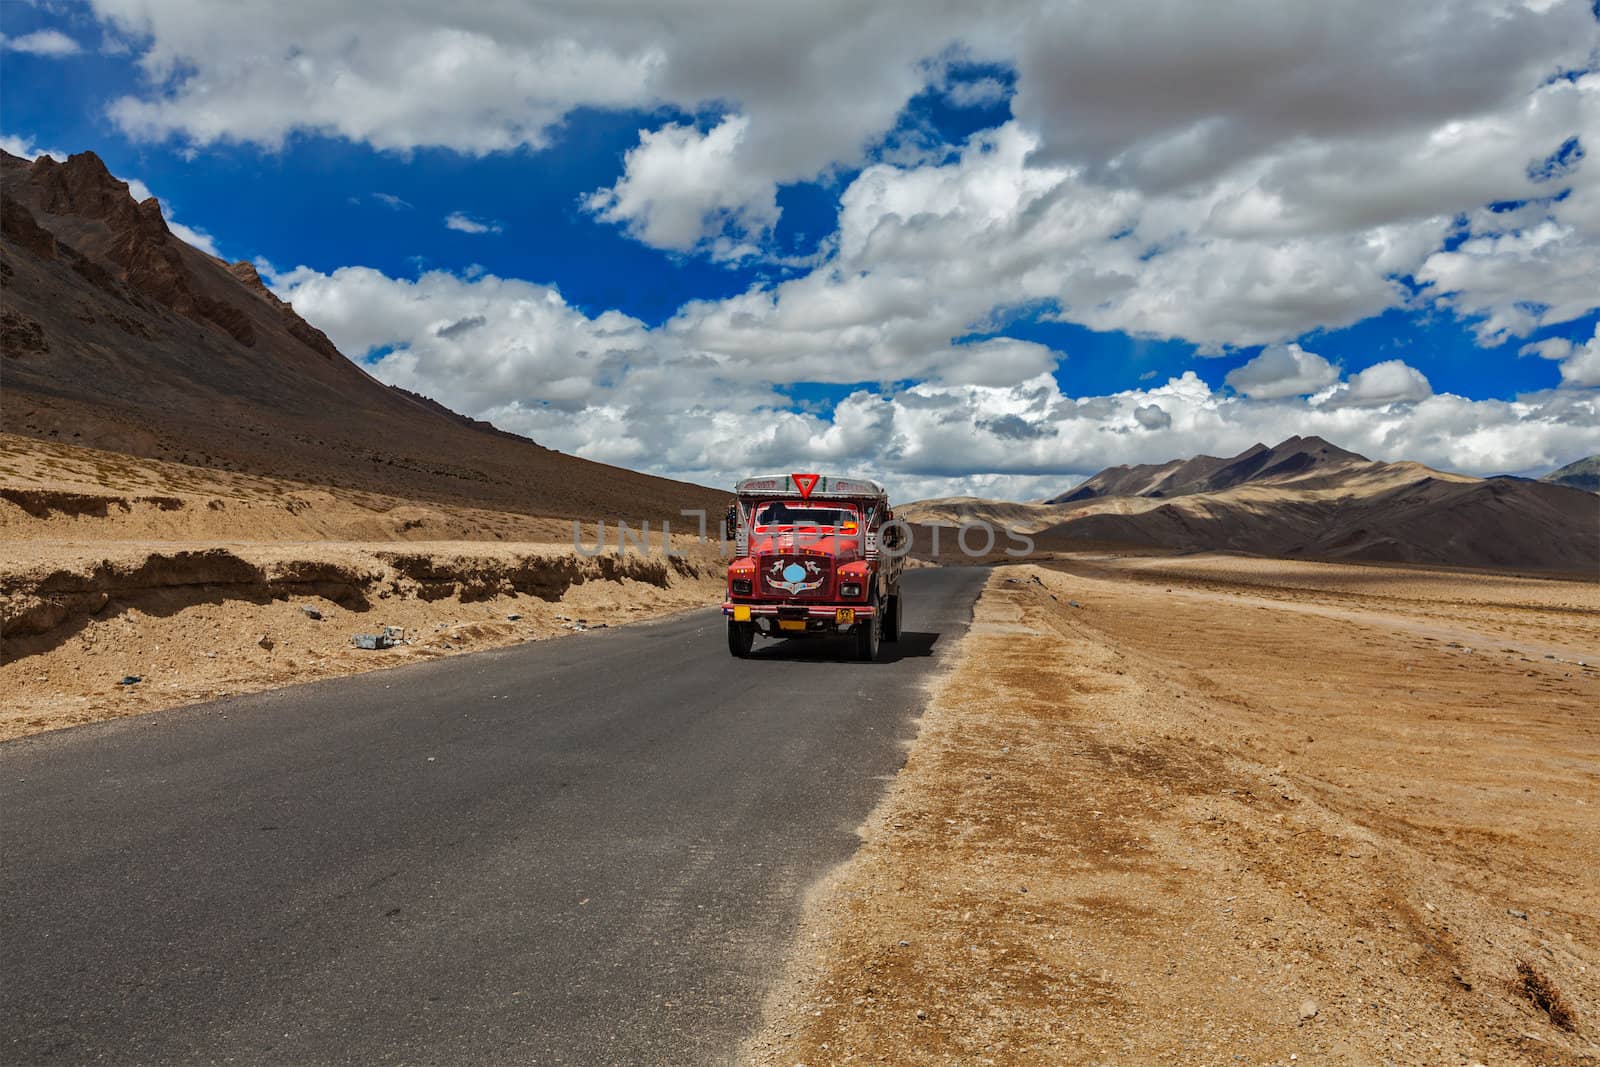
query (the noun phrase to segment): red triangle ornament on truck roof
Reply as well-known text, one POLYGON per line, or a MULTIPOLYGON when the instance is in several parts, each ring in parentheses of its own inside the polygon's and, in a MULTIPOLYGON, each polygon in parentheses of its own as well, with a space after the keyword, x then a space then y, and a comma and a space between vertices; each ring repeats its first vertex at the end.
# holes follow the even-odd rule
POLYGON ((808 499, 820 478, 819 474, 813 473, 792 473, 790 477, 798 488, 802 499, 808 499))

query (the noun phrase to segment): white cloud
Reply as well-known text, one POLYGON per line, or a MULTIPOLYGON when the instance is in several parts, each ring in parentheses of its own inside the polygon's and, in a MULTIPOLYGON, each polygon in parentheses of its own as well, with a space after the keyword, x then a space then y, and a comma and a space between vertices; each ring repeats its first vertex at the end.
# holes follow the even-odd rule
POLYGON ((372 197, 384 205, 394 210, 410 210, 414 206, 399 196, 380 191, 372 193, 372 197))
POLYGON ((1296 343, 1267 346, 1259 355, 1226 376, 1226 385, 1253 399, 1268 400, 1315 393, 1337 382, 1339 378, 1339 369, 1320 356, 1306 351, 1296 343))
POLYGON ((955 80, 947 80, 942 87, 944 94, 953 105, 965 108, 994 105, 1004 99, 1009 91, 1008 86, 998 78, 990 76, 975 79, 955 80))
POLYGON ((1517 107, 1530 90, 1560 69, 1583 69, 1598 34, 1587 2, 1560 2, 1535 5, 1509 0, 1401 4, 1364 0, 1340 4, 1337 18, 1313 6, 1256 0, 1197 5, 1171 0, 1111 5, 1089 0, 1038 6, 1018 27, 1018 92, 1012 109, 1023 124, 1040 132, 1049 158, 1075 161, 1150 189, 1168 189, 1220 176, 1245 161, 1278 157, 1286 147, 1358 149, 1371 142, 1421 143, 1457 123, 1517 107))
MULTIPOLYGON (((1564 388, 1508 402, 1434 395, 1425 375, 1396 359, 1349 376, 1292 341, 1405 306, 1467 317, 1487 344, 1575 319, 1600 301, 1600 74, 1553 77, 1591 64, 1600 36, 1587 0, 1350 1, 1337 11, 1269 0, 1214 3, 1001 0, 985 7, 758 0, 715 12, 623 0, 617 6, 244 1, 220 7, 186 0, 92 0, 99 15, 138 47, 148 82, 110 114, 133 137, 278 144, 298 130, 399 150, 432 145, 472 154, 546 145, 573 108, 641 109, 659 117, 585 206, 651 247, 733 261, 766 251, 782 184, 864 166, 841 195, 838 226, 810 271, 721 300, 690 301, 657 330, 614 312, 589 319, 545 287, 484 274, 396 280, 362 268, 290 272, 275 283, 350 352, 391 349, 374 368, 382 376, 575 453, 717 483, 754 468, 805 462, 888 472, 905 493, 1042 486, 1113 463, 1215 453, 1309 431, 1371 454, 1479 471, 1533 470, 1597 445, 1590 344, 1560 354, 1564 388), (1183 338, 1214 351, 1269 346, 1216 392, 1192 375, 1108 396, 1070 396, 1053 375, 1062 353, 999 335, 1019 312, 1142 337, 1183 338), (1013 120, 950 150, 907 135, 873 156, 913 95, 932 85, 958 103, 993 100, 1004 84, 948 83, 951 56, 1014 67, 1013 120), (890 384, 854 392, 826 415, 792 409, 781 387, 800 382, 890 384), (1585 151, 1543 163, 1575 138, 1585 151)), ((465 232, 492 232, 497 224, 460 217, 465 232)))
POLYGON ((1600 176, 1600 73, 1552 83, 1532 96, 1525 110, 1526 122, 1540 134, 1519 153, 1505 147, 1506 162, 1522 161, 1531 187, 1504 199, 1528 201, 1509 210, 1477 210, 1469 218, 1469 237, 1452 251, 1435 251, 1416 273, 1439 306, 1476 320, 1476 332, 1488 344, 1578 318, 1600 302, 1600 176), (1547 159, 1560 150, 1567 152, 1566 166, 1550 166, 1547 159))
POLYGON ((905 387, 854 389, 827 414, 794 410, 782 386, 814 379, 806 361, 733 355, 695 346, 688 335, 610 311, 590 319, 548 287, 486 275, 473 280, 436 271, 405 281, 362 267, 326 273, 302 268, 268 277, 275 290, 353 356, 385 352, 370 368, 378 376, 573 454, 717 485, 754 470, 806 467, 872 472, 890 482, 899 498, 974 492, 1029 498, 1060 491, 1076 478, 1112 464, 1161 461, 1198 452, 1229 455, 1253 443, 1313 432, 1378 459, 1414 459, 1451 469, 1488 473, 1546 470, 1564 456, 1600 450, 1600 393, 1584 389, 1553 390, 1505 402, 1432 394, 1421 374, 1397 360, 1375 365, 1315 395, 1262 399, 1210 388, 1193 373, 1107 395, 1073 396, 1054 377, 1054 353, 1002 338, 946 364, 948 345, 924 357, 923 370, 950 374, 905 387), (999 369, 985 380, 970 371, 985 364, 999 369))
POLYGON ((153 139, 176 135, 195 144, 241 139, 277 147, 294 130, 339 136, 389 150, 438 145, 471 154, 548 145, 557 125, 576 107, 654 109, 666 104, 694 114, 720 102, 752 117, 751 160, 767 176, 808 177, 840 159, 853 158, 884 129, 927 78, 919 62, 965 32, 973 18, 957 10, 909 19, 904 9, 866 10, 847 0, 795 5, 770 0, 730 6, 661 5, 645 0, 602 4, 532 4, 444 5, 416 0, 335 0, 325 3, 242 0, 219 7, 185 0, 91 0, 98 15, 121 37, 142 42, 146 86, 112 105, 112 118, 129 134, 153 139))
POLYGON ((65 162, 69 154, 56 149, 39 147, 30 136, 0 135, 0 148, 11 155, 31 160, 47 155, 59 162, 65 162))
POLYGON ((223 258, 212 235, 201 229, 189 226, 168 218, 168 226, 174 235, 194 247, 216 258, 223 258))
POLYGON ((460 212, 453 212, 446 216, 444 223, 447 228, 456 231, 475 235, 488 234, 498 234, 503 232, 503 227, 498 222, 490 221, 486 222, 477 220, 460 212))
POLYGON ((1563 338, 1550 338, 1524 346, 1519 353, 1524 355, 1533 354, 1549 360, 1559 361, 1559 369, 1563 387, 1587 387, 1600 386, 1600 324, 1597 324, 1594 336, 1585 343, 1579 344, 1563 338))
POLYGON ((1421 372, 1398 359, 1379 362, 1352 376, 1349 381, 1315 400, 1330 407, 1370 407, 1410 403, 1424 400, 1433 394, 1430 383, 1421 372))
POLYGON ((1558 361, 1567 357, 1573 349, 1573 345, 1571 341, 1565 338, 1550 338, 1525 345, 1519 350, 1519 355, 1535 355, 1545 359, 1558 361))
POLYGON ((51 29, 45 29, 17 37, 10 37, 0 34, 0 46, 7 50, 31 54, 38 56, 57 58, 76 54, 82 51, 81 46, 74 39, 59 31, 51 29))
POLYGON ((1588 0, 1445 0, 1431 5, 1350 0, 1335 19, 1319 6, 1243 0, 1199 7, 1170 0, 1002 0, 986 6, 760 0, 707 12, 632 0, 606 5, 244 0, 220 7, 183 0, 91 0, 114 34, 138 42, 147 84, 111 107, 112 118, 133 137, 281 144, 292 131, 311 131, 397 150, 436 145, 472 154, 545 145, 574 108, 639 109, 670 116, 641 134, 614 183, 589 197, 589 209, 654 247, 736 261, 760 252, 778 217, 777 188, 855 165, 891 131, 910 97, 931 85, 959 104, 992 101, 1008 87, 995 77, 950 81, 955 59, 1013 67, 1015 123, 982 136, 956 165, 933 166, 925 145, 894 156, 913 166, 870 166, 846 193, 838 254, 808 284, 775 294, 746 335, 807 310, 901 304, 919 286, 932 321, 885 323, 885 348, 923 348, 1003 309, 1034 302, 1091 328, 1188 339, 1213 349, 1287 341, 1316 328, 1337 328, 1415 299, 1400 279, 1414 277, 1438 306, 1476 320, 1486 342, 1568 319, 1594 305, 1600 250, 1600 163, 1588 158, 1548 178, 1535 164, 1571 137, 1600 146, 1600 75, 1551 77, 1589 65, 1600 37, 1588 0), (1445 253, 1444 240, 1463 214, 1471 218, 1470 240, 1445 253), (1542 199, 1527 212, 1486 213, 1486 203, 1542 199), (704 133, 669 109, 722 118, 704 133))
POLYGON ((1030 306, 1057 309, 1055 316, 1100 330, 1121 330, 1221 346, 1281 342, 1320 326, 1345 326, 1405 300, 1404 289, 1392 278, 1421 260, 1448 228, 1444 219, 1356 234, 1311 235, 1248 241, 1209 232, 1192 197, 1158 198, 1090 183, 1078 169, 1032 164, 1038 141, 1014 123, 976 136, 953 162, 901 168, 881 164, 867 169, 844 191, 835 253, 811 275, 713 305, 689 304, 674 325, 719 350, 846 348, 892 357, 982 329, 1001 310, 1030 306))
POLYGON ((756 244, 778 220, 775 182, 752 172, 740 153, 750 121, 746 115, 728 115, 705 134, 688 125, 669 125, 656 132, 640 130, 640 144, 625 155, 623 176, 612 186, 587 196, 584 206, 604 221, 623 224, 635 238, 653 247, 682 252, 706 245, 715 259, 731 260, 755 254, 756 244))
POLYGON ((1147 430, 1156 430, 1165 429, 1171 426, 1172 418, 1158 403, 1135 407, 1133 414, 1136 421, 1147 430))

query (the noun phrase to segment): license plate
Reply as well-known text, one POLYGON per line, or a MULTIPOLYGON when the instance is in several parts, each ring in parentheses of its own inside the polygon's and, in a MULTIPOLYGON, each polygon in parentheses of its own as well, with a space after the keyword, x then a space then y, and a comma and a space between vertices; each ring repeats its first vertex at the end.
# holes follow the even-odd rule
POLYGON ((736 605, 733 609, 733 621, 744 622, 750 621, 751 617, 751 611, 749 606, 745 605, 736 605))
POLYGON ((805 620, 779 620, 779 626, 781 630, 788 631, 799 631, 804 632, 807 627, 805 620))
POLYGON ((840 608, 836 610, 836 624, 853 624, 855 621, 855 609, 851 608, 840 608))

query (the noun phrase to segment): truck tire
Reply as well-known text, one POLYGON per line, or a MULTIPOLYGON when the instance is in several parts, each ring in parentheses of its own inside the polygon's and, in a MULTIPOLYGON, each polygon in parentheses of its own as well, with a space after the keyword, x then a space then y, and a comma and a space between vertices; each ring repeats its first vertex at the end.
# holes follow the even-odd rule
POLYGON ((742 622, 737 622, 730 620, 727 625, 728 642, 730 653, 737 658, 747 658, 752 650, 755 631, 754 623, 742 622))
POLYGON ((887 612, 882 631, 882 641, 897 642, 901 636, 903 605, 903 593, 897 592, 889 598, 887 612))
MULTIPOLYGON (((872 617, 858 625, 855 633, 857 659, 869 662, 877 660, 883 625, 883 615, 875 609, 872 617)), ((876 609, 878 605, 875 593, 870 603, 876 609)))

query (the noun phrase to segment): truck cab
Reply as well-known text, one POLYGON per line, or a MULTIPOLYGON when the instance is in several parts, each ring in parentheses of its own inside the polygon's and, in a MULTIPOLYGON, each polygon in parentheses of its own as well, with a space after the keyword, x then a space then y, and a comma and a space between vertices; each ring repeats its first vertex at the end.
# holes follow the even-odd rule
POLYGON ((904 527, 894 522, 886 491, 875 482, 798 473, 745 479, 737 483, 727 531, 734 541, 736 558, 729 567, 724 605, 730 653, 742 659, 750 654, 756 637, 798 639, 849 635, 858 659, 877 660, 881 641, 898 641, 902 614, 901 555, 896 551, 904 527))

